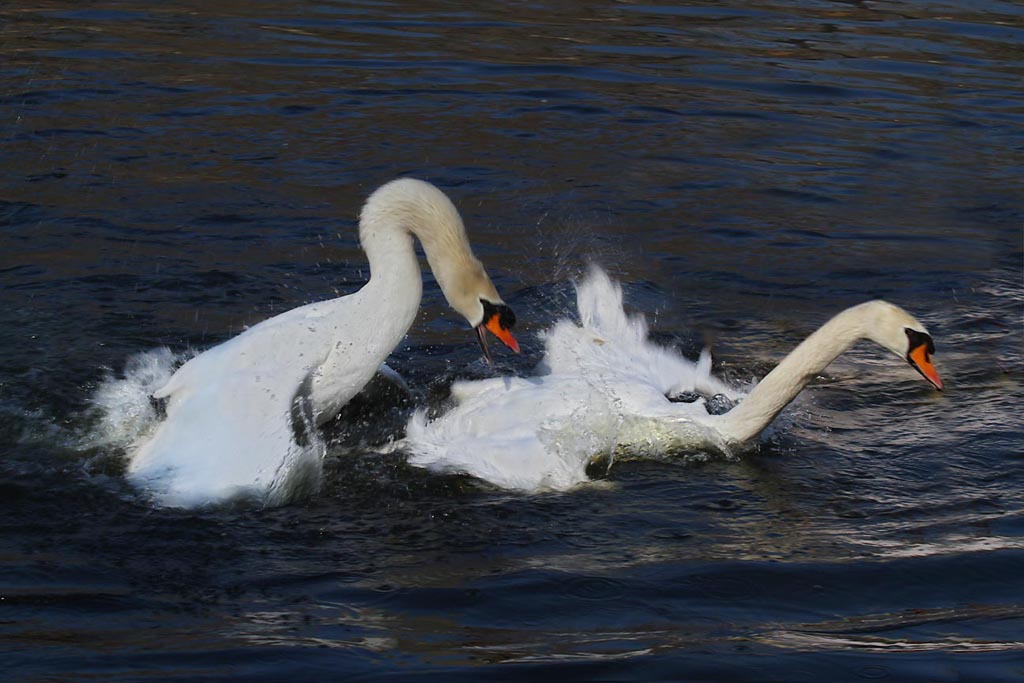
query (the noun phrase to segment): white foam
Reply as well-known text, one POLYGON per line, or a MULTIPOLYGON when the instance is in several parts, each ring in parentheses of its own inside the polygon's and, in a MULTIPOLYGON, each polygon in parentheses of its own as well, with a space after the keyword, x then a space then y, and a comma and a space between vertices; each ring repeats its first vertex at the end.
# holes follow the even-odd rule
POLYGON ((166 347, 162 347, 133 355, 127 359, 123 372, 119 377, 109 372, 90 399, 98 415, 98 421, 84 440, 85 447, 112 447, 128 450, 143 437, 152 431, 160 418, 156 405, 150 398, 153 392, 169 380, 177 366, 186 359, 188 355, 176 354, 166 347))

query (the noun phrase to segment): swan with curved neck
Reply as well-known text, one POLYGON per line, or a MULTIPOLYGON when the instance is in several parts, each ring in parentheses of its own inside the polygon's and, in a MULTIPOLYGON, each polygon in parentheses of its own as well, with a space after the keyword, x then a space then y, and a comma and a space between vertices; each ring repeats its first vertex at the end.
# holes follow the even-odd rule
POLYGON ((271 503, 287 499, 294 472, 318 473, 322 449, 312 448, 314 428, 332 419, 372 378, 412 325, 422 296, 422 278, 413 240, 418 238, 447 301, 476 332, 485 356, 490 361, 484 334, 487 329, 515 352, 519 348, 510 331, 515 319, 472 252, 462 220, 452 202, 432 184, 405 177, 383 185, 368 198, 360 214, 359 239, 371 266, 369 283, 353 294, 296 308, 269 319, 187 361, 153 397, 166 400, 166 418, 130 455, 129 478, 147 488, 160 504, 188 506, 221 500, 241 494, 263 496, 271 503))
POLYGON ((943 384, 931 360, 935 345, 925 327, 906 311, 886 301, 874 300, 849 308, 838 314, 813 333, 784 358, 734 409, 719 417, 715 428, 731 443, 742 444, 756 438, 799 393, 812 378, 860 339, 871 340, 905 360, 936 388, 941 391, 943 384))
POLYGON ((756 439, 817 373, 861 338, 871 339, 905 359, 939 390, 943 385, 930 359, 935 347, 925 327, 901 308, 883 301, 872 301, 843 311, 807 338, 746 396, 712 375, 709 353, 695 363, 649 341, 644 319, 624 314, 621 288, 602 271, 594 267, 576 289, 580 323, 563 319, 545 334, 545 355, 536 377, 499 378, 457 383, 451 389, 457 406, 431 422, 422 411, 411 419, 403 446, 411 452, 409 463, 438 471, 466 473, 504 488, 524 491, 563 490, 588 480, 587 467, 597 455, 621 453, 656 456, 679 449, 739 449, 756 439), (721 394, 740 403, 726 414, 709 414, 707 398, 697 398, 721 394), (689 403, 670 400, 688 394, 689 403))

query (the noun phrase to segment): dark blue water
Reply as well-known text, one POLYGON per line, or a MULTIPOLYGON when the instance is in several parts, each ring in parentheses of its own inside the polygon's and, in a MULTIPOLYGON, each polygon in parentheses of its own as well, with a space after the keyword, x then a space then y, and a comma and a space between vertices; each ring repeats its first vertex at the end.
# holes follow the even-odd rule
MULTIPOLYGON (((447 2, 111 2, 87 5, 53 0, 0 6, 0 663, 7 681, 381 680, 1016 681, 1024 678, 1024 338, 1024 7, 1012 2, 505 3, 488 10, 447 2), (466 219, 476 251, 521 320, 522 357, 501 356, 500 372, 528 373, 542 350, 535 334, 573 310, 570 282, 593 259, 623 281, 631 308, 647 313, 658 338, 691 353, 710 340, 722 373, 742 380, 762 374, 817 325, 845 306, 878 296, 898 302, 929 325, 947 392, 936 394, 910 370, 866 344, 837 362, 788 410, 757 452, 732 459, 618 461, 602 484, 563 494, 507 495, 466 478, 431 475, 359 445, 400 433, 412 405, 372 401, 335 428, 321 492, 289 506, 266 510, 243 505, 191 511, 153 508, 123 480, 124 452, 93 445, 96 389, 133 355, 162 346, 205 348, 276 312, 355 289, 367 274, 354 229, 360 203, 375 186, 404 173, 430 179, 450 193, 466 219)), ((412 382, 418 402, 439 401, 454 376, 481 372, 478 350, 427 274, 423 313, 390 362, 412 382)))

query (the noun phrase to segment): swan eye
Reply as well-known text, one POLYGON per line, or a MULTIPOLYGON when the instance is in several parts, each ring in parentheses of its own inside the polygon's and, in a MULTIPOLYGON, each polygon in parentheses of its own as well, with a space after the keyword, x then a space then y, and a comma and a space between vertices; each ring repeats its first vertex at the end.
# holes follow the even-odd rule
POLYGON ((909 328, 905 328, 905 332, 908 338, 908 360, 910 352, 920 347, 924 346, 928 357, 935 353, 935 348, 933 340, 929 334, 909 328))
POLYGON ((494 304, 488 301, 480 299, 484 312, 484 322, 487 323, 493 319, 496 314, 498 316, 497 323, 500 329, 507 330, 515 326, 516 321, 516 317, 511 308, 504 304, 494 304))

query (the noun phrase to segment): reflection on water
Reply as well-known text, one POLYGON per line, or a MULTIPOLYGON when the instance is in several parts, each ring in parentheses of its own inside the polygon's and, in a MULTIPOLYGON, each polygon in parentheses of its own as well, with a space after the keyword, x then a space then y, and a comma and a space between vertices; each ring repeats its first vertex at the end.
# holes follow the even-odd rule
MULTIPOLYGON (((1024 390, 1020 166, 1022 9, 1003 1, 891 3, 507 3, 482 9, 450 2, 117 3, 95 6, 48 0, 0 6, 0 137, 5 149, 0 177, 0 595, 8 615, 0 625, 0 647, 12 679, 302 680, 431 677, 445 681, 536 677, 725 680, 1012 680, 1019 677, 1024 503, 1019 406, 1024 390), (353 225, 367 191, 402 173, 431 178, 456 199, 480 256, 520 318, 524 355, 499 366, 500 373, 528 373, 542 349, 534 334, 573 310, 571 281, 594 259, 626 284, 626 305, 648 315, 656 338, 692 357, 710 342, 719 372, 739 383, 760 375, 836 310, 872 297, 887 297, 918 314, 935 336, 946 393, 937 397, 873 349, 860 346, 817 379, 752 456, 615 463, 600 483, 566 495, 510 496, 464 478, 434 476, 363 448, 403 429, 409 405, 361 406, 358 423, 337 425, 321 493, 288 508, 154 511, 124 482, 119 448, 81 441, 95 425, 88 398, 131 357, 167 345, 175 354, 205 348, 278 311, 355 289, 367 274, 353 225)), ((424 402, 440 402, 453 378, 488 372, 428 275, 423 314, 392 360, 424 402)))

